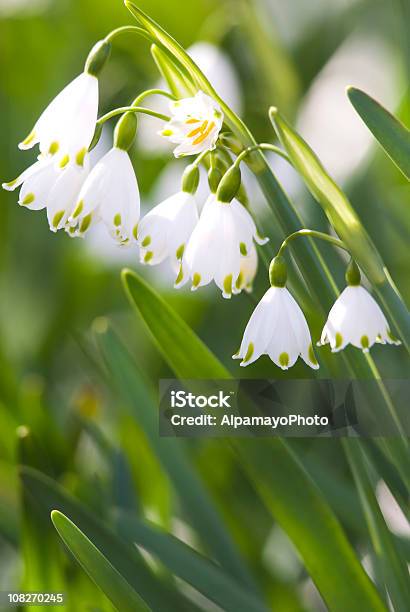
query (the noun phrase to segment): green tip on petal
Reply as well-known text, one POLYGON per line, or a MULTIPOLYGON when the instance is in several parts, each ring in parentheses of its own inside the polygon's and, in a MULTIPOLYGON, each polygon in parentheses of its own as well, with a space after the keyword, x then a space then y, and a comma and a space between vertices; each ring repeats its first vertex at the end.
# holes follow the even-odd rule
POLYGON ((137 223, 134 227, 132 232, 135 239, 137 240, 138 238, 138 225, 137 223))
POLYGON ((241 365, 246 365, 247 362, 252 358, 254 351, 254 345, 251 341, 251 343, 249 343, 247 351, 245 356, 242 362, 241 361, 241 365))
POLYGON ((315 355, 312 344, 310 344, 309 347, 308 351, 309 359, 312 364, 316 366, 318 365, 318 362, 315 355))
POLYGON ((240 245, 240 252, 242 256, 247 256, 248 253, 247 250, 246 244, 243 242, 241 242, 240 245))
POLYGON ((179 271, 177 276, 175 280, 175 286, 178 286, 182 281, 184 276, 183 267, 184 266, 180 265, 179 271))
POLYGON ((86 232, 90 225, 92 220, 92 215, 91 213, 87 215, 86 215, 82 221, 79 229, 80 233, 82 233, 86 232))
POLYGON ((120 226, 122 221, 121 215, 122 214, 118 213, 114 215, 113 222, 116 227, 118 227, 120 226))
POLYGON ((84 201, 82 200, 80 201, 79 201, 72 215, 72 218, 74 218, 78 217, 81 213, 83 209, 84 205, 84 201))
POLYGON ((8 182, 2 183, 2 187, 5 189, 12 189, 16 184, 18 179, 14 179, 14 180, 8 182))
POLYGON ((19 148, 25 148, 29 146, 32 143, 36 136, 34 129, 19 145, 19 148))
POLYGON ((70 158, 68 154, 65 154, 61 159, 59 163, 59 167, 61 168, 65 168, 69 162, 70 160, 70 158))
POLYGON ((86 148, 82 148, 76 155, 76 164, 82 167, 84 165, 84 161, 87 150, 86 148))
POLYGON ((194 273, 192 283, 192 289, 197 289, 201 281, 201 275, 198 273, 194 273))
POLYGON ((24 198, 22 201, 22 205, 27 205, 32 203, 35 199, 35 194, 33 193, 28 193, 24 198))
POLYGON ((144 263, 149 263, 152 259, 154 255, 153 251, 149 251, 145 254, 144 259, 144 263))
POLYGON ((279 363, 280 365, 283 369, 287 369, 289 365, 289 357, 288 353, 284 352, 280 354, 279 359, 279 363))
POLYGON ((367 335, 363 335, 361 338, 360 342, 364 352, 368 352, 369 348, 369 339, 367 335))
POLYGON ((141 245, 144 248, 150 245, 151 241, 151 237, 148 235, 142 240, 141 245))
POLYGON ((343 338, 342 336, 338 331, 335 336, 335 348, 337 349, 341 348, 342 344, 343 344, 343 338))
POLYGON ((233 279, 232 274, 225 276, 225 278, 223 284, 224 291, 224 295, 228 296, 230 297, 232 293, 232 283, 233 279))
POLYGON ((55 155, 58 151, 60 147, 59 142, 57 141, 53 141, 50 145, 49 150, 49 154, 51 155, 55 155))
POLYGON ((183 244, 181 245, 180 245, 176 251, 176 256, 177 260, 181 260, 183 256, 185 248, 185 245, 183 244))
POLYGON ((235 285, 238 290, 242 288, 243 282, 243 276, 242 272, 240 272, 237 278, 235 285))
POLYGON ((58 226, 64 216, 65 212, 64 210, 60 210, 62 211, 58 211, 54 216, 52 221, 52 225, 54 228, 58 228, 58 226))

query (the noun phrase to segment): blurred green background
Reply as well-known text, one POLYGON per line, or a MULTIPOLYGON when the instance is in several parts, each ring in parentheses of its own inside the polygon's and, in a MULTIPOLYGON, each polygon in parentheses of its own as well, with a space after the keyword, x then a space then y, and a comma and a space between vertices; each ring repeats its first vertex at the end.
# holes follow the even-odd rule
MULTIPOLYGON (((79 241, 49 231, 45 215, 17 207, 15 194, 0 192, 0 590, 24 586, 36 590, 35 566, 60 566, 64 591, 71 593, 71 610, 111 609, 109 603, 73 563, 69 566, 55 535, 43 558, 33 528, 25 529, 26 506, 18 484, 17 465, 27 443, 31 447, 29 463, 60 480, 103 518, 117 501, 116 474, 108 447, 116 452, 129 479, 125 503, 193 543, 197 542, 185 521, 184 511, 135 419, 121 409, 122 399, 110 390, 102 375, 93 331, 107 318, 154 388, 159 378, 173 377, 142 327, 133 316, 121 287, 119 272, 125 263, 148 278, 235 375, 259 378, 308 377, 312 374, 302 363, 284 375, 265 357, 246 371, 231 362, 254 303, 246 294, 225 302, 213 286, 193 294, 186 289, 176 293, 166 271, 140 267, 137 252, 115 250, 103 235, 79 241)), ((273 135, 266 111, 275 104, 298 128, 345 190, 381 253, 405 299, 409 300, 408 243, 410 224, 408 183, 376 144, 347 101, 345 86, 361 87, 410 124, 408 27, 410 11, 407 0, 289 0, 193 0, 142 0, 138 4, 186 47, 202 41, 214 45, 198 51, 216 80, 222 69, 229 72, 218 93, 231 99, 259 141, 272 141, 273 135)), ((89 48, 113 28, 134 21, 119 0, 0 0, 0 101, 1 115, 0 164, 2 180, 10 180, 34 160, 33 152, 18 152, 17 143, 26 135, 49 100, 81 70, 89 48)), ((190 459, 202 476, 273 610, 321 610, 324 605, 286 535, 272 520, 224 441, 199 441, 189 446, 190 459), (252 529, 245 528, 252 515, 252 529)), ((112 57, 101 78, 100 114, 131 101, 137 93, 156 84, 159 78, 145 40, 126 35, 115 42, 112 57)), ((169 152, 158 149, 150 124, 141 126, 141 139, 132 153, 145 207, 158 202, 158 198, 177 183, 179 170, 171 169, 169 152)), ((337 440, 298 441, 297 449, 325 485, 337 484, 343 507, 357 502, 345 458, 337 440)), ((295 174, 274 159, 275 170, 303 216, 306 226, 327 231, 326 220, 295 174)), ((409 372, 404 348, 374 347, 372 352, 381 373, 386 378, 405 378, 409 372)), ((250 176, 247 187, 262 229, 272 238, 267 253, 273 253, 283 239, 250 176)), ((408 538, 407 524, 378 476, 373 483, 396 534, 408 538)), ((350 513, 342 514, 341 520, 362 557, 369 553, 365 526, 350 513)), ((322 249, 342 289, 344 262, 326 246, 322 249)), ((308 288, 303 300, 316 340, 324 323, 311 312, 308 288)), ((262 265, 255 284, 255 299, 259 299, 268 284, 262 265)), ((337 375, 337 356, 331 369, 337 375)), ((103 140, 109 146, 109 131, 103 140)))

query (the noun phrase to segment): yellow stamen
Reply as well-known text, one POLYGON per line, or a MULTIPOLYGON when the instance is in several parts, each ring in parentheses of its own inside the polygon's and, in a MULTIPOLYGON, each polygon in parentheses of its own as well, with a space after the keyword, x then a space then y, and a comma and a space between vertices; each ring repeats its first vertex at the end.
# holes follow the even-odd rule
POLYGON ((186 124, 192 124, 199 123, 200 121, 199 119, 191 118, 186 121, 186 124))
POLYGON ((215 126, 215 122, 211 122, 206 130, 195 140, 194 140, 192 144, 195 145, 202 143, 212 131, 215 126))

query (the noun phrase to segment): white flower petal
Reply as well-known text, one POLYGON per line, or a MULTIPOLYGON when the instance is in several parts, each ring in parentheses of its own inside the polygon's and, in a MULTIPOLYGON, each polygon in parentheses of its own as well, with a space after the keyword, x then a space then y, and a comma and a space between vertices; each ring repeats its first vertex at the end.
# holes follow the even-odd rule
POLYGON ((361 286, 347 286, 331 308, 320 339, 322 344, 329 342, 333 351, 342 350, 346 345, 350 344, 367 352, 375 342, 383 342, 396 343, 392 336, 386 319, 378 304, 368 292, 361 286))
POLYGON ((170 103, 171 119, 164 125, 160 134, 171 142, 178 145, 174 150, 175 157, 179 157, 187 155, 195 155, 201 153, 202 151, 214 149, 223 123, 223 114, 218 104, 211 97, 200 91, 193 97, 180 100, 170 103))
POLYGON ((263 354, 267 354, 275 364, 285 370, 293 366, 300 355, 310 367, 317 369, 318 365, 312 349, 309 329, 302 311, 292 296, 286 288, 278 287, 271 287, 266 293, 254 311, 246 328, 240 349, 234 358, 242 358, 242 365, 247 365, 253 362, 263 354))
POLYGON ((82 73, 64 88, 54 99, 43 112, 29 136, 18 146, 22 149, 30 148, 38 143, 43 154, 53 153, 66 160, 76 161, 81 165, 94 133, 98 110, 98 82, 97 78, 87 73, 82 73))
POLYGON ((88 229, 87 221, 97 216, 103 221, 112 237, 120 244, 129 244, 136 241, 137 228, 140 212, 140 199, 138 185, 132 164, 126 151, 113 147, 93 168, 79 193, 77 205, 67 223, 78 228, 76 234, 81 235, 88 229), (85 223, 85 230, 80 228, 85 223))

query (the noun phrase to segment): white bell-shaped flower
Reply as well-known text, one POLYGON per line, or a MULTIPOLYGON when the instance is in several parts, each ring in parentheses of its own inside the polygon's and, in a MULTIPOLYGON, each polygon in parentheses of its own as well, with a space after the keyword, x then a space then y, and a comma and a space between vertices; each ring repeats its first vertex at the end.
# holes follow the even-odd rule
POLYGON ((40 116, 28 137, 19 144, 19 149, 28 149, 38 144, 42 155, 55 155, 62 168, 73 161, 78 165, 82 166, 93 137, 97 119, 99 95, 98 80, 97 76, 104 65, 110 54, 111 45, 106 39, 96 43, 88 56, 84 71, 66 86, 50 103, 40 116))
POLYGON ((196 155, 206 150, 210 150, 214 149, 223 123, 223 113, 218 103, 200 90, 194 97, 183 99, 170 103, 171 119, 164 126, 160 134, 171 142, 179 145, 174 150, 175 157, 179 157, 189 155, 196 155))
POLYGON ((113 147, 108 153, 104 155, 91 171, 78 196, 75 209, 67 221, 70 226, 69 233, 74 236, 83 236, 93 222, 100 220, 105 224, 112 238, 120 244, 129 244, 137 240, 137 229, 140 212, 140 198, 138 185, 133 166, 127 152, 117 147, 113 147))
MULTIPOLYGON (((359 284, 360 280, 360 272, 357 278, 358 270, 353 269, 356 277, 353 277, 353 282, 347 286, 338 298, 330 311, 325 325, 322 332, 320 343, 322 345, 329 343, 333 352, 337 352, 343 349, 349 344, 368 352, 374 343, 402 344, 392 334, 387 321, 380 307, 367 290, 359 284)), ((352 278, 352 264, 346 275, 347 279, 352 278)))
POLYGON ((62 167, 70 162, 74 161, 81 166, 94 134, 98 109, 98 79, 91 74, 83 72, 62 90, 43 112, 28 137, 18 145, 20 149, 29 149, 38 143, 42 154, 52 154, 57 156, 62 167))
POLYGON ((99 220, 103 222, 112 238, 121 245, 128 245, 137 241, 138 224, 140 213, 140 198, 137 180, 132 163, 127 152, 132 144, 136 133, 137 121, 134 113, 126 112, 117 124, 114 135, 114 146, 98 162, 91 171, 79 194, 76 207, 67 221, 70 227, 68 231, 71 236, 83 236, 90 226, 99 220))
POLYGON ((193 194, 181 191, 168 198, 148 212, 139 223, 138 230, 138 241, 140 248, 140 255, 141 263, 153 265, 159 264, 168 257, 174 270, 178 272, 181 260, 187 243, 198 221, 198 213, 196 201, 193 194))
POLYGON ((8 183, 3 183, 3 188, 12 191, 21 186, 18 203, 31 210, 39 210, 46 208, 50 228, 53 232, 65 227, 68 218, 73 212, 81 188, 88 175, 89 167, 88 155, 84 157, 82 166, 74 165, 69 165, 62 170, 56 168, 51 156, 40 159, 27 169, 15 180, 8 183))
POLYGON ((313 369, 317 369, 319 366, 313 350, 309 328, 304 315, 298 304, 285 286, 286 280, 286 269, 281 257, 275 259, 271 266, 271 282, 275 284, 265 294, 255 309, 246 327, 240 349, 232 358, 242 360, 240 365, 245 366, 255 362, 262 354, 267 354, 274 363, 282 369, 286 370, 294 365, 299 356, 313 369), (276 270, 272 271, 276 265, 276 270))
POLYGON ((248 264, 244 260, 249 254, 253 258, 252 250, 254 241, 262 245, 268 240, 259 236, 254 222, 248 211, 236 199, 229 202, 220 202, 216 195, 212 194, 204 206, 199 220, 186 247, 178 280, 178 286, 184 284, 190 276, 192 283, 192 291, 208 284, 213 280, 222 291, 223 297, 230 298, 232 294, 240 292, 244 285, 241 275, 242 266, 248 264))

